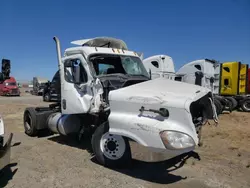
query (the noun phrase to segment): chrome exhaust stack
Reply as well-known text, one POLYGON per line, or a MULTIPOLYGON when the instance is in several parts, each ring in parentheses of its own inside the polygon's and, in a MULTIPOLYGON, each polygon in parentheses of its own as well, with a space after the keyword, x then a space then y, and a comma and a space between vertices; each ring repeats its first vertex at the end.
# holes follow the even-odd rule
POLYGON ((60 69, 62 64, 61 53, 60 41, 59 40, 55 35, 53 38, 53 40, 54 40, 56 44, 57 55, 58 61, 58 65, 60 71, 60 69))
POLYGON ((60 77, 61 91, 60 100, 62 100, 64 95, 63 91, 64 85, 64 65, 62 61, 61 52, 60 42, 58 38, 55 35, 53 38, 54 42, 55 40, 57 53, 58 64, 58 68, 60 77))

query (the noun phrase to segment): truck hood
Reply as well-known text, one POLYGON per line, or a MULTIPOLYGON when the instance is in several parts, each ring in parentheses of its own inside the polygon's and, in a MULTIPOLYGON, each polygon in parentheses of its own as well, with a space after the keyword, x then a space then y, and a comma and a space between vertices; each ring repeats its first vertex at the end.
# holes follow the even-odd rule
POLYGON ((157 150, 161 149, 169 155, 174 156, 178 153, 179 154, 187 152, 187 150, 176 150, 166 149, 160 137, 160 133, 164 131, 173 132, 177 132, 188 135, 194 142, 196 146, 199 142, 198 131, 197 127, 206 121, 206 119, 210 119, 209 114, 212 104, 209 98, 212 94, 209 90, 203 87, 181 82, 170 80, 163 78, 158 78, 122 88, 116 90, 110 91, 109 95, 110 113, 108 120, 109 124, 109 130, 110 134, 116 134, 128 137, 143 145, 157 150), (164 115, 160 113, 160 109, 169 112, 164 115))
POLYGON ((210 90, 206 88, 191 84, 175 81, 170 80, 162 78, 147 81, 127 87, 116 90, 109 93, 109 100, 112 101, 112 100, 127 101, 138 103, 147 104, 164 104, 164 106, 179 108, 183 108, 186 102, 188 101, 192 102, 197 100, 210 92, 210 90))

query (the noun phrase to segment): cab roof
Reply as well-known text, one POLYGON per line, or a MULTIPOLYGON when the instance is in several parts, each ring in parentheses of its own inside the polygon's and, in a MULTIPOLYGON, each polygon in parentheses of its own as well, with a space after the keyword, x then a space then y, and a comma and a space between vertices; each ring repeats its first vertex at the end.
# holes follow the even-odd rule
POLYGON ((98 47, 116 48, 119 49, 128 50, 128 48, 125 42, 122 40, 110 37, 96 37, 94 38, 79 40, 72 41, 71 44, 79 45, 81 46, 98 47))

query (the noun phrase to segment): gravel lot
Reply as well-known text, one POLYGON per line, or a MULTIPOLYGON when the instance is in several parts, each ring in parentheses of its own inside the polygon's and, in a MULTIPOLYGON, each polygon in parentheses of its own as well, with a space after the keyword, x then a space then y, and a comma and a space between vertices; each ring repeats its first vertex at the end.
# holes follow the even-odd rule
POLYGON ((90 188, 105 187, 134 188, 153 187, 157 188, 166 187, 192 187, 196 188, 207 187, 226 187, 230 188, 243 187, 250 187, 250 116, 248 113, 236 112, 221 115, 219 127, 214 127, 212 121, 210 125, 206 125, 203 130, 203 146, 199 148, 188 156, 184 156, 165 162, 164 157, 150 152, 144 148, 136 144, 132 144, 132 149, 134 161, 133 169, 115 170, 105 168, 96 163, 92 156, 90 149, 90 145, 88 140, 79 143, 72 139, 60 137, 57 134, 49 137, 32 138, 25 135, 22 123, 22 117, 24 109, 28 106, 49 105, 43 102, 41 97, 33 96, 26 94, 20 97, 0 97, 0 113, 3 117, 8 134, 13 131, 14 135, 11 157, 11 164, 5 170, 0 178, 0 187, 16 187, 20 188, 33 187, 39 188, 46 187, 79 187, 90 188))

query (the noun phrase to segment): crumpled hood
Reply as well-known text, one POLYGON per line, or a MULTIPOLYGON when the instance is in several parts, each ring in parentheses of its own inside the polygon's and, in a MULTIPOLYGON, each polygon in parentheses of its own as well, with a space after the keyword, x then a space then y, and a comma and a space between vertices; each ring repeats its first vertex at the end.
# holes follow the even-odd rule
POLYGON ((179 108, 183 108, 187 100, 191 102, 196 100, 207 94, 210 90, 206 88, 199 86, 191 84, 175 81, 170 80, 163 78, 159 78, 157 79, 151 80, 137 84, 127 87, 116 90, 109 93, 109 100, 119 100, 123 101, 123 100, 137 103, 156 104, 161 104, 165 103, 167 106, 172 107, 179 108))

